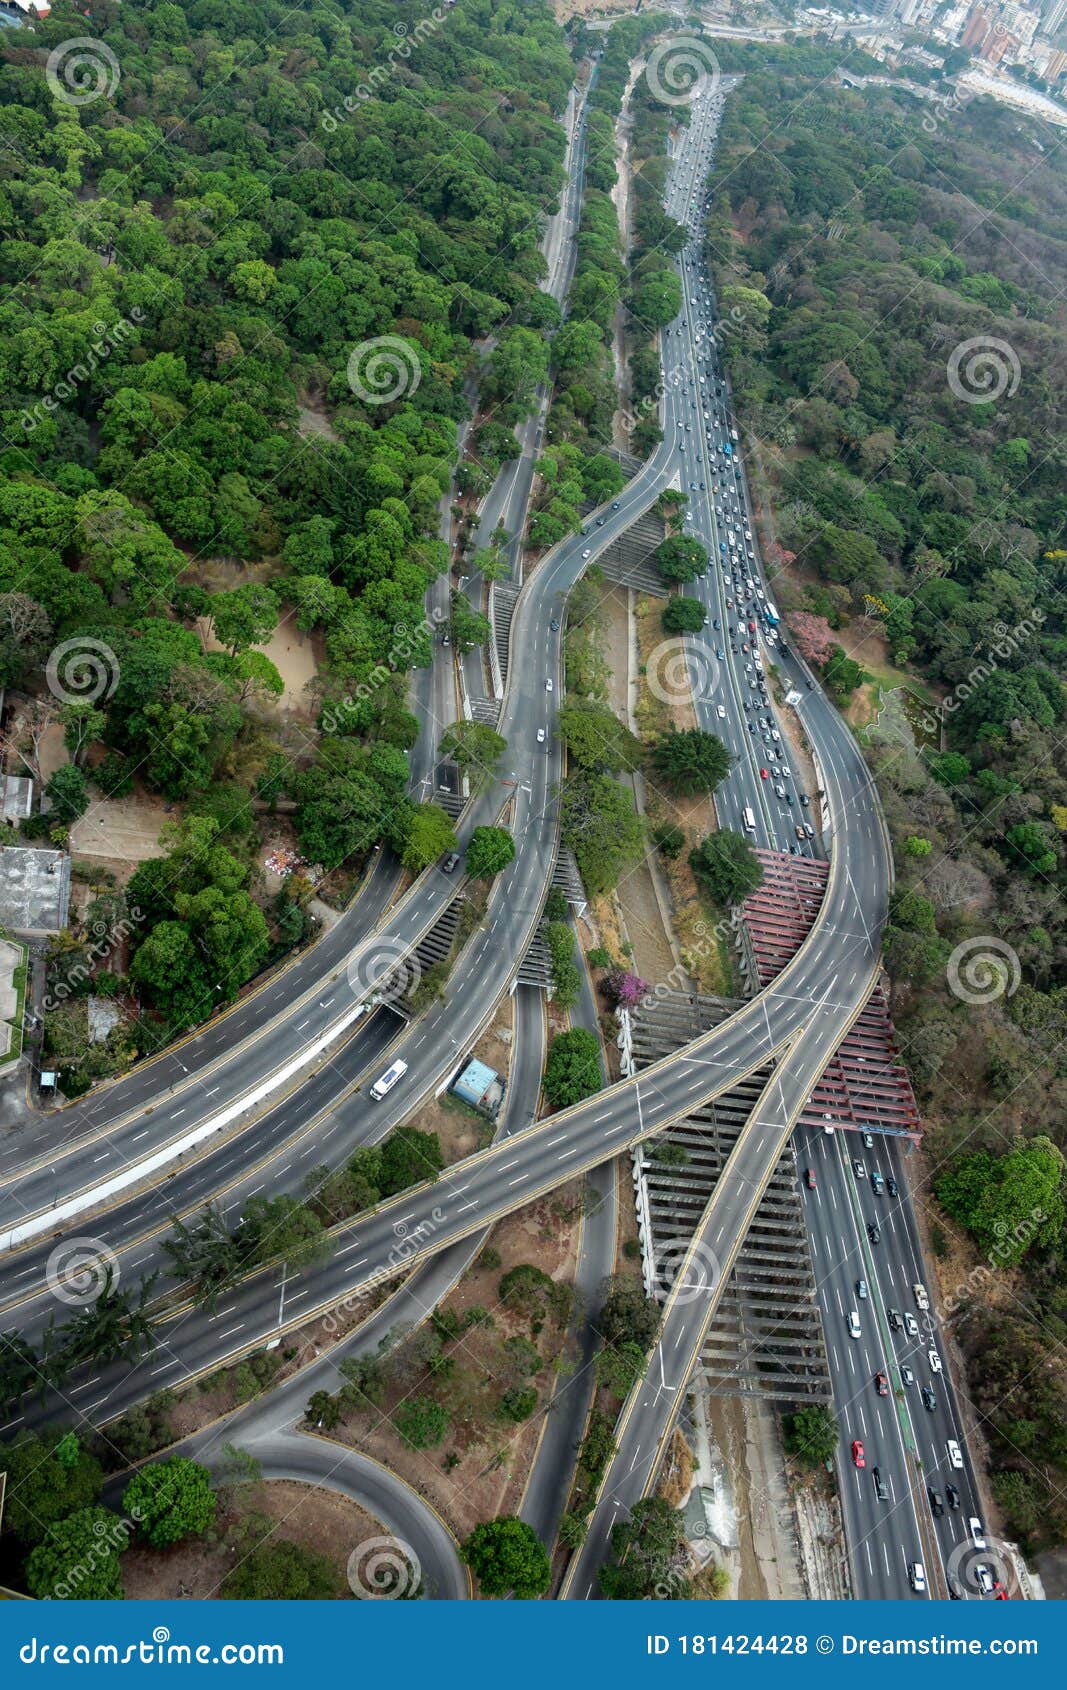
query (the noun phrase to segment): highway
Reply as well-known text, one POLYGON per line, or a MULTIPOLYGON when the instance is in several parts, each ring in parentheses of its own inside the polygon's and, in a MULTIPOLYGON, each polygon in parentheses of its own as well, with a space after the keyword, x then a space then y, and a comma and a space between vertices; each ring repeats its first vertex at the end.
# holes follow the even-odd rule
MULTIPOLYGON (((320 1310, 395 1275, 397 1228, 419 1241, 411 1261, 450 1246, 579 1171, 595 1168, 780 1054, 782 1061, 720 1180, 693 1252, 699 1268, 704 1251, 725 1274, 811 1085, 869 993, 875 976, 891 871, 877 805, 863 759, 836 711, 796 665, 802 717, 820 756, 832 857, 829 883, 816 927, 782 976, 727 1023, 652 1069, 451 1168, 442 1178, 339 1230, 336 1254, 327 1266, 289 1277, 264 1271, 239 1287, 216 1314, 182 1309, 162 1328, 156 1347, 136 1368, 106 1367, 75 1383, 65 1406, 93 1420, 109 1419, 162 1385, 171 1385, 275 1338, 320 1310)), ((560 634, 549 627, 550 617, 586 565, 677 479, 680 460, 692 461, 692 397, 679 391, 696 368, 689 337, 671 334, 665 363, 664 440, 595 529, 555 547, 524 587, 512 626, 512 648, 523 660, 510 665, 501 728, 509 744, 496 781, 470 805, 463 830, 495 816, 506 798, 520 851, 495 888, 487 920, 458 963, 447 1002, 398 1035, 410 1072, 386 1103, 373 1105, 362 1089, 338 1098, 328 1111, 345 1146, 377 1140, 448 1076, 510 982, 537 920, 555 854, 560 749, 552 733, 538 746, 534 729, 552 724, 561 678, 560 634)), ((683 1276, 664 1313, 664 1333, 646 1383, 626 1412, 624 1435, 632 1464, 623 1484, 620 1457, 613 1463, 589 1538, 571 1573, 574 1593, 588 1595, 614 1511, 635 1499, 651 1474, 716 1299, 712 1282, 696 1298, 683 1276)), ((340 988, 337 969, 329 985, 286 1009, 241 1059, 278 1061, 278 1046, 289 1038, 298 1056, 357 1006, 340 988)), ((85 1184, 85 1144, 57 1164, 42 1162, 17 1193, 24 1212, 45 1215, 85 1184)), ((436 918, 449 889, 433 870, 392 910, 384 938, 402 950, 436 918)), ((153 1111, 149 1146, 181 1136, 178 1114, 214 1078, 209 1072, 153 1111)), ((782 849, 791 807, 761 801, 758 837, 782 849)), ((745 699, 744 668, 723 658, 732 702, 726 728, 738 735, 745 699)), ((22 1298, 12 1274, 30 1264, 18 1255, 5 1264, 4 1299, 22 1298)), ((740 741, 739 766, 758 782, 751 735, 740 741)), ((739 804, 748 786, 732 772, 723 803, 739 804)), ((705 499, 708 537, 716 545, 716 513, 705 499)), ((902 1568, 890 1565, 884 1576, 898 1595, 902 1568)), ((321 1159, 318 1138, 306 1148, 311 1168, 321 1159)), ((716 569, 705 587, 726 597, 716 569)), ((331 950, 342 961, 351 932, 331 950)))
MULTIPOLYGON (((60 1113, 44 1118, 30 1154, 14 1139, 0 1151, 0 1200, 8 1229, 0 1234, 0 1249, 52 1231, 55 1216, 96 1207, 85 1199, 97 1187, 106 1198, 158 1173, 163 1164, 189 1159, 191 1130, 207 1144, 232 1130, 232 1116, 254 1107, 316 1056, 330 1054, 361 1013, 360 1006, 383 975, 435 923, 455 887, 433 867, 389 910, 397 882, 396 862, 379 852, 361 896, 336 926, 288 969, 187 1041, 60 1113)), ((573 237, 580 213, 585 147, 584 101, 571 100, 570 173, 559 210, 546 235, 551 292, 564 299, 575 261, 573 237)), ((437 642, 431 669, 416 672, 416 700, 424 726, 414 777, 425 795, 438 767, 428 751, 428 723, 436 713, 441 727, 455 718, 454 683, 450 650, 437 642)), ((541 410, 522 429, 523 454, 504 469, 493 490, 493 526, 505 514, 520 537, 548 398, 543 394, 541 410)), ((494 786, 468 807, 459 832, 466 839, 474 827, 495 821, 506 792, 494 786)), ((431 589, 430 618, 447 604, 447 578, 431 589)))

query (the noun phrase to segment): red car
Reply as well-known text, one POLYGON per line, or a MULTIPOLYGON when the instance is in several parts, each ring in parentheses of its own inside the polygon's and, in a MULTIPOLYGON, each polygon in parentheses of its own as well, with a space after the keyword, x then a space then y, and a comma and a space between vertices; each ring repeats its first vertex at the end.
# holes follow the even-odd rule
POLYGON ((750 631, 755 632, 756 628, 756 624, 752 619, 748 623, 748 627, 750 631))
POLYGON ((874 1382, 877 1393, 880 1397, 886 1397, 888 1394, 888 1383, 886 1374, 880 1370, 874 1377, 874 1382))
POLYGON ((809 1190, 816 1190, 816 1178, 815 1171, 810 1167, 805 1170, 805 1184, 809 1190))
POLYGON ((767 769, 761 767, 759 772, 761 780, 767 781, 769 778, 769 774, 767 769))
POLYGON ((852 1444, 852 1457, 854 1464, 857 1469, 865 1469, 865 1457, 864 1446, 860 1440, 854 1440, 852 1444))

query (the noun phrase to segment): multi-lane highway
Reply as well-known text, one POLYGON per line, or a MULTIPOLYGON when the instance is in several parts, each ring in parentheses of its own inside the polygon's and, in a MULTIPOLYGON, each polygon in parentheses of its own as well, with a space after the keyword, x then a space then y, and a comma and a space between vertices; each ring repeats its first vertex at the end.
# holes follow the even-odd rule
MULTIPOLYGON (((866 764, 837 713, 797 665, 802 717, 819 756, 832 856, 828 887, 815 929, 781 977, 727 1023, 653 1068, 450 1169, 434 1186, 420 1189, 339 1230, 332 1262, 293 1276, 263 1271, 235 1290, 217 1312, 182 1308, 162 1327, 157 1344, 136 1368, 105 1367, 73 1384, 69 1405, 93 1420, 109 1418, 150 1392, 246 1351, 395 1273, 397 1228, 418 1242, 410 1263, 483 1229, 491 1220, 658 1131, 779 1054, 780 1065, 720 1180, 694 1249, 694 1281, 681 1276, 646 1383, 627 1409, 621 1440, 631 1464, 625 1476, 617 1456, 572 1580, 573 1594, 590 1595, 614 1512, 636 1498, 651 1477, 722 1281, 810 1087, 866 998, 876 974, 891 868, 866 764)), ((509 744, 495 783, 470 806, 463 830, 497 815, 506 798, 519 852, 496 886, 485 923, 457 963, 448 998, 389 1044, 410 1065, 402 1083, 383 1104, 370 1102, 365 1086, 322 1105, 343 1149, 379 1138, 449 1074, 510 983, 539 915, 555 854, 560 750, 551 732, 539 743, 535 729, 552 723, 561 680, 560 632, 551 628, 561 598, 592 559, 678 479, 682 460, 694 517, 715 553, 730 504, 715 511, 708 428, 698 411, 702 476, 696 473, 693 395, 680 390, 699 378, 694 324, 708 308, 687 297, 686 313, 699 313, 669 335, 662 443, 594 530, 557 546, 527 583, 516 606, 501 729, 509 744)), ((765 795, 745 709, 762 691, 725 638, 720 693, 703 699, 739 757, 722 800, 724 816, 740 815, 762 794, 754 836, 783 848, 794 808, 765 795)), ((336 964, 328 984, 311 986, 294 1010, 291 993, 266 1038, 249 1046, 278 1060, 278 1045, 301 1055, 356 1002, 343 973, 346 940, 314 953, 319 982, 325 955, 336 964)), ((19 1200, 39 1214, 84 1190, 87 1143, 74 1155, 33 1170, 19 1200)), ((441 909, 449 886, 432 871, 395 907, 387 935, 398 951, 409 947, 441 909)), ((165 1098, 145 1130, 151 1147, 184 1133, 180 1111, 197 1120, 215 1082, 210 1071, 165 1098)), ((290 1125, 304 1086, 288 1109, 288 1160, 262 1176, 275 1192, 324 1159, 319 1120, 305 1113, 298 1146, 290 1125)), ((43 1252, 5 1263, 3 1296, 19 1303, 19 1324, 32 1331, 43 1252)), ((380 1040, 387 1022, 376 1015, 345 1072, 350 1085, 385 1047, 363 1044, 373 1024, 380 1040)), ((721 621, 729 593, 720 566, 704 584, 721 621)), ((711 107, 689 137, 697 148, 715 132, 711 107)), ((901 1568, 890 1565, 885 1589, 900 1594, 901 1568)), ((123 1264, 140 1270, 154 1259, 150 1249, 123 1264)), ((115 1248, 131 1237, 123 1214, 115 1248)), ((754 583, 757 560, 744 541, 754 583)), ((264 1155, 272 1153, 271 1129, 265 1129, 264 1155)), ((241 1201, 237 1181, 227 1201, 241 1201)))

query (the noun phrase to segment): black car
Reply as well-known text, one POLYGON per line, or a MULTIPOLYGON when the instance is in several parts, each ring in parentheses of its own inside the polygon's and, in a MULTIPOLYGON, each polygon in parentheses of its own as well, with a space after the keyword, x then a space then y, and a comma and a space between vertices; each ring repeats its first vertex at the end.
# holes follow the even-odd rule
POLYGON ((881 1234, 879 1226, 873 1222, 869 1222, 867 1225, 868 1236, 872 1244, 878 1244, 881 1239, 881 1234))
POLYGON ((945 1488, 945 1496, 950 1509, 954 1511, 960 1509, 960 1495, 958 1490, 954 1484, 948 1483, 945 1488))
POLYGON ((937 1405, 937 1400, 934 1392, 929 1386, 923 1386, 921 1392, 922 1400, 925 1407, 928 1411, 932 1412, 936 1411, 937 1405))
POLYGON ((927 1486, 927 1492, 933 1514, 936 1517, 941 1517, 944 1513, 944 1504, 941 1495, 933 1487, 927 1486))
POLYGON ((613 511, 618 511, 621 507, 621 501, 614 501, 611 507, 613 511))
POLYGON ((889 1498, 888 1488, 885 1481, 881 1475, 880 1468, 876 1467, 871 1469, 875 1488, 876 1496, 879 1501, 887 1501, 889 1498))
POLYGON ((550 619, 550 629, 553 631, 558 631, 560 625, 557 618, 554 617, 550 619))
POLYGON ((886 1185, 887 1191, 890 1197, 895 1198, 899 1196, 897 1183, 892 1176, 887 1176, 886 1181, 886 1185))

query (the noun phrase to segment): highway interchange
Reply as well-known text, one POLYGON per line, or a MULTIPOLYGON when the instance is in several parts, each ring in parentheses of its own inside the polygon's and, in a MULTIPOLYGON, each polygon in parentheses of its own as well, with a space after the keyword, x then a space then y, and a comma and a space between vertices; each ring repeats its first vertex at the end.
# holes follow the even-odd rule
MULTIPOLYGON (((498 815, 504 802, 521 851, 494 891, 486 919, 457 962, 448 998, 409 1027, 388 1008, 357 1016, 375 982, 374 956, 404 954, 437 918, 454 884, 432 869, 380 919, 396 873, 382 858, 349 914, 289 971, 184 1044, 58 1117, 65 1135, 27 1168, 1 1167, 6 1212, 37 1223, 37 1239, 5 1263, 0 1320, 35 1335, 50 1313, 47 1267, 63 1206, 120 1172, 129 1183, 112 1207, 92 1215, 92 1233, 115 1251, 127 1275, 159 1266, 158 1240, 171 1213, 195 1211, 211 1191, 233 1215, 257 1189, 298 1190, 306 1171, 380 1138, 444 1083, 507 989, 537 920, 555 854, 560 751, 552 734, 539 745, 534 730, 553 719, 547 681, 561 685, 561 634, 551 629, 566 592, 596 555, 677 480, 689 495, 693 531, 717 558, 721 533, 711 489, 723 442, 703 428, 695 325, 711 304, 694 300, 693 251, 683 259, 687 318, 664 337, 663 442, 591 532, 557 546, 527 583, 517 604, 501 730, 509 744, 496 782, 467 807, 460 834, 498 815), (172 1155, 185 1134, 276 1076, 287 1061, 302 1082, 233 1140, 220 1131, 197 1158, 172 1155), (410 1067, 398 1094, 375 1106, 359 1083, 380 1070, 385 1050, 403 1054, 410 1067), (169 1182, 134 1195, 146 1159, 169 1146, 169 1182), (317 1044, 327 1054, 310 1079, 300 1066, 317 1044)), ((836 712, 794 658, 785 677, 801 691, 800 715, 819 754, 832 855, 830 881, 816 928, 784 974, 729 1022, 665 1062, 450 1169, 441 1180, 341 1229, 332 1262, 295 1277, 263 1272, 241 1286, 215 1315, 185 1306, 163 1327, 157 1347, 134 1369, 111 1367, 73 1385, 69 1406, 95 1420, 112 1417, 148 1394, 276 1338, 318 1311, 396 1274, 399 1227, 425 1257, 477 1234, 496 1217, 652 1134, 779 1054, 779 1065, 716 1191, 642 1387, 625 1412, 620 1445, 585 1547, 572 1569, 569 1593, 587 1597, 616 1513, 648 1487, 730 1262, 808 1091, 874 983, 891 868, 867 767, 836 712)), ((962 1510, 931 1522, 909 1483, 901 1414, 873 1394, 873 1376, 895 1343, 884 1317, 889 1307, 908 1308, 909 1272, 922 1279, 913 1217, 906 1199, 882 1203, 882 1258, 864 1249, 870 1190, 857 1197, 838 1134, 802 1149, 816 1167, 817 1187, 806 1199, 829 1344, 849 1357, 839 1466, 856 1595, 898 1595, 932 1525, 946 1560, 973 1505, 973 1474, 961 1473, 962 1510), (844 1336, 851 1281, 862 1273, 871 1288, 870 1334, 853 1343, 844 1336), (870 1474, 850 1468, 843 1451, 856 1434, 889 1477, 890 1502, 876 1506, 870 1474), (892 1255, 892 1297, 882 1295, 880 1265, 892 1255)), ((726 637, 715 683, 701 689, 698 706, 739 757, 718 799, 723 820, 740 828, 747 804, 756 812, 756 840, 786 850, 801 811, 770 795, 742 705, 758 696, 726 637)), ((692 212, 709 160, 715 117, 710 99, 696 115, 672 176, 674 202, 692 212)), ((909 1415, 927 1473, 937 1469, 937 1443, 960 1429, 947 1378, 940 1376, 937 1411, 909 1415)), ((729 620, 726 582, 715 563, 696 588, 713 618, 729 620)))

